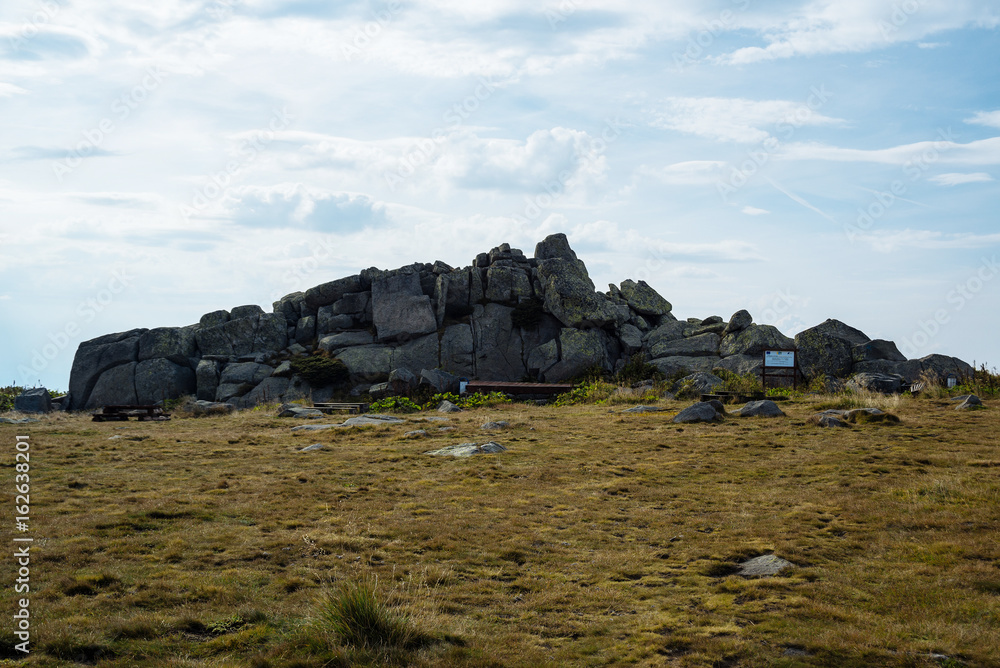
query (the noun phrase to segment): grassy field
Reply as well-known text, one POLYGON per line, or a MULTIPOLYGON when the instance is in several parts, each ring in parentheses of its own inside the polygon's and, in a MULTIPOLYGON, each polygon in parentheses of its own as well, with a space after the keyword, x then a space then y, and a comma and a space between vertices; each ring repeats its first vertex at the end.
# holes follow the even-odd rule
MULTIPOLYGON (((836 399, 813 397, 784 402, 785 419, 729 418, 721 424, 675 425, 670 417, 690 402, 660 402, 666 413, 622 414, 623 404, 541 407, 516 404, 452 414, 446 422, 425 422, 426 413, 407 415, 405 425, 292 433, 296 420, 273 418, 274 410, 160 423, 92 423, 87 416, 51 415, 31 425, 2 425, 4 504, 13 509, 15 435, 31 436, 31 655, 0 665, 203 666, 308 667, 362 665, 473 666, 1000 666, 1000 410, 958 412, 945 400, 907 397, 892 403, 900 424, 876 423, 835 430, 808 425, 806 418, 836 399), (402 640, 366 643, 345 633, 334 610, 347 593, 374 593, 378 613, 404 631, 402 640), (739 561, 771 552, 797 565, 772 578, 746 579, 734 573, 739 561), (424 452, 463 441, 503 443, 509 452, 461 459, 426 456, 424 452), (481 432, 486 420, 509 420, 505 431, 481 432), (409 440, 402 434, 421 427, 429 437, 409 440), (316 442, 324 449, 297 452, 316 442)), ((6 592, 1 655, 12 658, 15 562, 7 549, 0 562, 6 592)))

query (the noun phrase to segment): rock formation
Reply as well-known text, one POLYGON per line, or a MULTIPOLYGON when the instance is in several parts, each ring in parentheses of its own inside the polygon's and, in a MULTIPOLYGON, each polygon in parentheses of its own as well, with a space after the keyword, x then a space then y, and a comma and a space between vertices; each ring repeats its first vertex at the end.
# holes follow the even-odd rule
POLYGON ((318 401, 328 398, 335 388, 313 386, 293 372, 289 360, 316 352, 331 356, 345 364, 356 394, 367 392, 369 385, 415 379, 443 388, 459 376, 475 379, 561 382, 595 366, 612 373, 638 353, 667 375, 724 369, 742 374, 758 372, 763 349, 799 347, 801 368, 809 375, 824 373, 843 378, 853 372, 896 375, 913 382, 923 371, 945 376, 971 373, 971 366, 955 358, 936 355, 907 361, 890 341, 872 340, 860 331, 831 319, 790 339, 772 326, 754 324, 748 311, 740 310, 726 322, 721 316, 677 321, 670 303, 644 282, 628 280, 599 293, 563 233, 539 241, 531 258, 505 244, 477 256, 471 265, 457 270, 440 261, 388 270, 371 269, 286 296, 274 303, 271 314, 252 304, 205 314, 196 325, 136 330, 102 336, 79 344, 70 378, 71 409, 80 410, 111 404, 150 404, 187 395, 244 408, 262 402, 284 402, 311 396, 318 401))

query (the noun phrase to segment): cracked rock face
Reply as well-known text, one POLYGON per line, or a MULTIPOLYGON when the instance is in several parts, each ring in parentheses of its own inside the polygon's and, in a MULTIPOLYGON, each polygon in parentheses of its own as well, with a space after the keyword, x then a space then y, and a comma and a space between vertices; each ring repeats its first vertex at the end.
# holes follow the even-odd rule
MULTIPOLYGON (((721 316, 677 320, 670 303, 645 281, 627 279, 597 293, 586 266, 561 233, 539 241, 531 258, 506 243, 476 256, 469 267, 454 268, 444 262, 418 263, 388 270, 373 268, 289 294, 274 302, 271 314, 252 304, 207 313, 191 326, 133 330, 99 337, 80 344, 73 362, 66 405, 71 411, 113 404, 152 403, 191 394, 204 401, 225 401, 238 409, 264 402, 287 402, 310 396, 321 402, 355 387, 354 397, 395 373, 440 391, 457 391, 461 380, 564 382, 596 367, 609 374, 639 357, 669 377, 723 369, 740 374, 759 373, 763 350, 798 347, 798 362, 806 374, 845 378, 851 374, 882 374, 910 384, 923 374, 964 377, 973 369, 953 356, 933 355, 906 361, 891 341, 872 340, 860 331, 833 319, 801 332, 793 341, 772 326, 753 324, 749 311, 739 310, 726 323, 721 316), (293 360, 318 354, 343 362, 349 374, 342 384, 313 385, 295 372, 293 360)), ((412 389, 412 382, 389 382, 389 393, 412 389)))

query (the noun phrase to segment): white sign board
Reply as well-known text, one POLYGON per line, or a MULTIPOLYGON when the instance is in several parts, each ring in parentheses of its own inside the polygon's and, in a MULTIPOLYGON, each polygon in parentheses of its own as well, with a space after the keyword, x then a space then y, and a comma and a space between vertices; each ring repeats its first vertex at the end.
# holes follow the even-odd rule
POLYGON ((768 367, 791 368, 795 368, 795 353, 792 351, 771 351, 769 350, 764 352, 764 366, 768 367))

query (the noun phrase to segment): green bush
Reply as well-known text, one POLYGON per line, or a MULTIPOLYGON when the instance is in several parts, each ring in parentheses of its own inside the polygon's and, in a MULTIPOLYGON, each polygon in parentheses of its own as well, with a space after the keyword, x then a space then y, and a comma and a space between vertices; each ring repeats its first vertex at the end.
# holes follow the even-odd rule
POLYGON ((748 395, 761 392, 763 391, 760 379, 756 374, 750 373, 741 375, 727 370, 717 368, 712 372, 724 381, 717 389, 725 391, 748 395))
POLYGON ((349 380, 350 372, 344 363, 339 360, 321 356, 315 356, 294 358, 290 362, 293 372, 299 375, 312 385, 317 387, 322 386, 343 384, 349 380))
POLYGON ((370 405, 370 410, 374 412, 387 412, 408 413, 420 411, 421 407, 410 399, 406 397, 398 396, 392 396, 376 401, 370 405))
POLYGON ((545 312, 543 302, 533 297, 532 299, 518 303, 514 308, 511 314, 512 325, 530 331, 536 329, 540 323, 545 312))
POLYGON ((448 401, 462 408, 474 408, 486 406, 494 406, 500 404, 507 404, 511 403, 511 399, 501 392, 493 392, 486 394, 478 392, 463 396, 448 392, 435 394, 421 406, 421 410, 434 410, 440 405, 442 401, 448 401))
POLYGON ((364 583, 358 584, 352 583, 343 585, 338 592, 326 595, 320 602, 318 613, 318 622, 335 636, 343 645, 361 648, 391 648, 412 649, 425 643, 426 638, 414 629, 409 618, 393 611, 385 604, 377 600, 375 584, 364 583))
POLYGON ((616 374, 615 379, 619 384, 630 385, 644 380, 651 379, 655 381, 661 381, 665 379, 665 375, 656 367, 648 362, 642 354, 634 354, 628 360, 621 370, 616 374))

